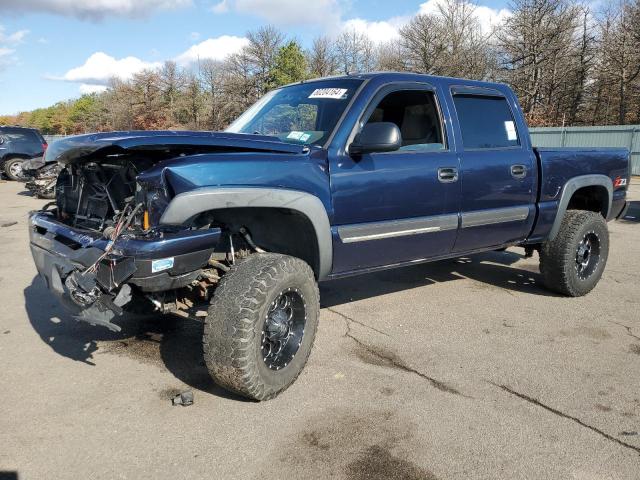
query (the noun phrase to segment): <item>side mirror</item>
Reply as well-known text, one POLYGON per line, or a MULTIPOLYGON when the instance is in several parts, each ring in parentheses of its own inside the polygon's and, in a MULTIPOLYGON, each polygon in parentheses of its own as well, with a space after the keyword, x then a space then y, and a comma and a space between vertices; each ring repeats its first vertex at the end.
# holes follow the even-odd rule
POLYGON ((401 133, 396 124, 389 122, 376 122, 365 125, 362 130, 355 138, 349 148, 350 155, 358 155, 366 153, 397 151, 402 145, 402 140, 401 133))

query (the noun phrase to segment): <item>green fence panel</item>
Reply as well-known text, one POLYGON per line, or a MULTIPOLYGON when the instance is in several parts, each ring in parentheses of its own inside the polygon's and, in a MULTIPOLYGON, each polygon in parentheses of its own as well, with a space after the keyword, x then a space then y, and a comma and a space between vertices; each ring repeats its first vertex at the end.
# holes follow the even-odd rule
POLYGON ((640 175, 640 125, 622 125, 616 126, 572 127, 545 127, 531 128, 530 131, 533 145, 540 147, 621 147, 629 149, 631 153, 631 169, 633 175, 640 175))

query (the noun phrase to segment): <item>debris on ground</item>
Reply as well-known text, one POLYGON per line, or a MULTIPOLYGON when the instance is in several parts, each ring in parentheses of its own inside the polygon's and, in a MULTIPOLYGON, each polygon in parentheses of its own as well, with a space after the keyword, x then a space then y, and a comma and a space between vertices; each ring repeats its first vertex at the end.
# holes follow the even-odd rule
POLYGON ((194 396, 192 391, 186 391, 176 395, 172 400, 172 404, 175 406, 177 405, 188 406, 193 404, 194 400, 194 396))
POLYGON ((11 221, 9 222, 5 222, 0 224, 0 227, 9 227, 17 224, 19 222, 15 221, 11 221))

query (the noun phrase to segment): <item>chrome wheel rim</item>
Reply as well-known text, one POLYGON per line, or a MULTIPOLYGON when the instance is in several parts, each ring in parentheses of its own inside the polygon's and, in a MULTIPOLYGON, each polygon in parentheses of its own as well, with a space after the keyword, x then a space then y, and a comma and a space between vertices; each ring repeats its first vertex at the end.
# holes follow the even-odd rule
POLYGON ((21 164, 20 162, 17 162, 10 165, 9 168, 10 173, 15 177, 22 177, 22 173, 23 173, 22 169, 21 164))
POLYGON ((589 278, 595 271, 600 261, 600 240, 598 235, 593 231, 588 231, 579 243, 576 250, 575 266, 578 277, 583 280, 589 278))
POLYGON ((290 364, 298 351, 302 342, 306 321, 306 305, 302 293, 297 288, 288 288, 280 293, 270 305, 263 324, 260 351, 266 366, 273 370, 279 370, 290 364))

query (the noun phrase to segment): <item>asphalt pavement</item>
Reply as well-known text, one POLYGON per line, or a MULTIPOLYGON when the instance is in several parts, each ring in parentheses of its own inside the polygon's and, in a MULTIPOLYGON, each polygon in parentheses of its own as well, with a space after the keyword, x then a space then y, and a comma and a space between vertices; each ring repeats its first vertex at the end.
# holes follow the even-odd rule
POLYGON ((120 333, 72 321, 37 276, 29 251, 26 213, 46 203, 27 196, 16 182, 0 182, 0 473, 0 479, 329 479, 640 479, 640 182, 633 183, 630 198, 634 201, 627 219, 610 224, 611 246, 609 261, 601 283, 585 298, 564 298, 541 287, 537 255, 527 260, 519 248, 334 281, 321 286, 322 309, 317 339, 307 367, 296 383, 277 399, 262 403, 247 402, 220 389, 209 379, 202 360, 200 323, 173 317, 125 320, 120 333), (186 389, 194 392, 193 406, 171 406, 171 396, 186 389))

